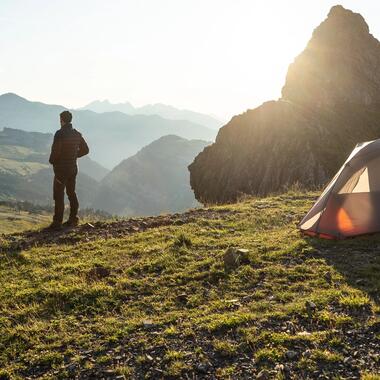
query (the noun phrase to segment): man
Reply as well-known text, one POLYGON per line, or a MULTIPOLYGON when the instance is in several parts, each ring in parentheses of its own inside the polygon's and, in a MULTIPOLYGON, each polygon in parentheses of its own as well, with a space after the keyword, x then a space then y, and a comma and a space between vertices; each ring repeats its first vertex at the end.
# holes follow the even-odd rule
POLYGON ((60 119, 61 129, 56 132, 52 146, 49 161, 53 166, 54 172, 53 195, 55 203, 55 211, 52 224, 50 226, 51 229, 58 230, 62 227, 64 208, 64 193, 65 187, 70 204, 70 215, 68 220, 64 224, 64 226, 77 226, 79 222, 78 216, 77 216, 79 205, 75 190, 76 178, 78 172, 77 165, 77 159, 88 154, 89 150, 87 143, 79 132, 73 128, 71 123, 72 119, 72 115, 69 111, 65 111, 60 114, 60 119))

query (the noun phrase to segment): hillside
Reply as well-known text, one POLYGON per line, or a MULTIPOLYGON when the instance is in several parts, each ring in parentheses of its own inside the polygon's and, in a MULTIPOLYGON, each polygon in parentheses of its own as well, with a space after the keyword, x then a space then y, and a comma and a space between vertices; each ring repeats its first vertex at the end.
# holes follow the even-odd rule
POLYGON ((186 167, 202 149, 210 143, 200 140, 187 140, 177 136, 170 135, 162 137, 145 147, 135 155, 123 161, 110 172, 101 182, 93 203, 95 208, 102 209, 110 213, 120 215, 146 215, 159 214, 163 212, 174 212, 183 211, 197 205, 189 184, 189 174, 186 167))
MULTIPOLYGON (((186 120, 170 120, 154 115, 129 115, 119 112, 109 112, 100 114, 86 110, 74 110, 73 115, 73 124, 85 137, 89 144, 91 151, 91 157, 102 165, 109 169, 119 164, 121 160, 133 155, 143 147, 164 135, 173 134, 189 139, 202 139, 207 141, 214 140, 216 131, 186 120)), ((5 127, 30 131, 53 133, 59 128, 59 114, 66 108, 58 105, 50 105, 39 102, 33 102, 14 94, 9 93, 0 95, 0 128, 5 127)))
MULTIPOLYGON (((189 185, 189 175, 187 166, 202 149, 210 143, 200 140, 187 140, 177 136, 164 136, 145 147, 135 155, 123 161, 110 172, 99 164, 86 156, 78 160, 79 171, 77 188, 81 206, 102 210, 114 215, 146 215, 159 214, 163 212, 179 212, 198 205, 189 185)), ((52 204, 52 191, 53 171, 48 162, 49 153, 53 135, 5 128, 0 133, 0 200, 25 200, 43 205, 52 204)))
POLYGON ((27 211, 20 207, 17 207, 17 205, 8 205, 0 203, 0 234, 13 233, 31 229, 39 227, 43 227, 48 225, 52 220, 51 214, 44 211, 34 211, 36 212, 27 211))
POLYGON ((290 193, 271 198, 247 199, 237 204, 196 210, 188 213, 104 223, 85 224, 77 229, 60 234, 48 234, 38 231, 2 237, 0 260, 0 378, 92 378, 121 379, 125 378, 280 379, 290 378, 295 379, 377 379, 380 372, 380 301, 379 297, 380 239, 378 235, 343 241, 325 241, 300 236, 295 226, 315 200, 316 194, 290 193), (239 261, 223 260, 224 252, 230 247, 242 248, 239 261))
POLYGON ((110 112, 122 112, 131 115, 157 115, 166 119, 177 120, 186 120, 196 124, 202 125, 208 128, 214 129, 218 129, 222 126, 222 122, 211 116, 204 114, 188 110, 175 108, 175 107, 159 103, 146 105, 141 107, 134 107, 130 102, 120 103, 112 103, 107 100, 102 101, 98 100, 92 102, 80 109, 89 110, 99 113, 110 112))
MULTIPOLYGON (((49 133, 29 132, 21 130, 9 128, 3 128, 0 132, 0 160, 0 171, 5 171, 6 166, 13 165, 16 169, 24 164, 26 168, 30 167, 35 168, 34 173, 40 169, 51 167, 48 162, 51 146, 53 139, 53 134, 49 133), (12 162, 7 162, 9 160, 12 162)), ((77 164, 80 166, 80 171, 98 182, 105 177, 109 170, 103 167, 97 162, 87 156, 80 159, 77 164)), ((14 171, 21 173, 18 169, 14 171)), ((21 174, 26 172, 22 170, 21 174)))
MULTIPOLYGON (((53 135, 33 132, 29 132, 8 128, 4 128, 0 133, 0 200, 28 201, 44 205, 51 204, 52 200, 52 192, 53 172, 51 167, 48 163, 48 158, 53 135)), ((89 158, 85 157, 79 161, 80 172, 78 178, 78 193, 81 200, 82 207, 90 207, 93 199, 93 191, 98 185, 97 181, 103 178, 109 171, 89 158)))
POLYGON ((198 200, 206 203, 235 201, 241 194, 263 195, 282 191, 295 183, 309 189, 323 185, 334 175, 357 143, 377 139, 380 135, 380 42, 369 33, 369 28, 362 16, 336 5, 330 11, 327 18, 315 30, 305 49, 289 67, 281 99, 267 102, 257 108, 235 117, 226 125, 220 129, 215 143, 199 154, 189 168, 191 173, 191 185, 198 200))

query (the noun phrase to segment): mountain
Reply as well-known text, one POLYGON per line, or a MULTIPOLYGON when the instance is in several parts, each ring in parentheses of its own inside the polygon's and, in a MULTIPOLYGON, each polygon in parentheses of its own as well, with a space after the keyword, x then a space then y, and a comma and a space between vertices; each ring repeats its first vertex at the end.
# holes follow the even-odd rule
POLYGON ((123 161, 117 166, 102 180, 93 205, 97 209, 101 209, 113 214, 124 215, 147 215, 173 211, 182 211, 197 205, 189 185, 189 174, 186 167, 202 149, 210 143, 199 140, 187 140, 174 135, 168 135, 160 138, 142 149, 135 155, 123 161))
MULTIPOLYGON (((53 135, 34 132, 29 132, 8 128, 4 128, 0 133, 0 200, 25 200, 31 202, 42 204, 48 204, 52 203, 52 191, 53 173, 51 167, 48 163, 49 150, 53 139, 53 135)), ((80 172, 78 178, 78 193, 83 207, 89 206, 93 198, 94 190, 98 185, 97 181, 102 179, 109 171, 88 157, 84 157, 78 161, 80 172)))
POLYGON ((380 42, 369 33, 369 28, 362 16, 340 6, 334 6, 320 26, 314 30, 312 37, 305 49, 289 67, 281 99, 267 102, 255 109, 235 117, 226 125, 220 129, 214 144, 204 149, 189 167, 192 187, 198 200, 202 202, 217 202, 234 201, 242 194, 262 195, 283 190, 293 185, 310 188, 325 184, 336 172, 357 142, 376 139, 380 134, 380 42))
MULTIPOLYGON (((199 124, 195 124, 185 120, 168 120, 155 115, 128 115, 121 112, 111 112, 99 114, 92 111, 81 110, 73 112, 73 125, 84 135, 90 146, 90 154, 92 158, 107 168, 112 168, 122 160, 134 154, 143 147, 164 135, 173 134, 189 139, 214 140, 216 132, 199 124)), ((20 129, 27 131, 52 132, 59 128, 59 114, 65 107, 54 105, 48 105, 38 102, 31 102, 15 94, 5 94, 0 96, 0 128, 5 127, 20 129)))
MULTIPOLYGON (((79 172, 77 189, 82 207, 89 207, 99 210, 103 210, 113 214, 126 215, 146 215, 172 211, 182 211, 197 205, 189 184, 189 174, 186 167, 202 149, 209 143, 201 140, 187 140, 177 136, 170 135, 162 137, 142 149, 135 155, 123 161, 110 172, 95 161, 85 157, 78 160, 79 172)), ((52 204, 52 193, 53 171, 48 163, 49 151, 53 138, 53 134, 30 132, 8 128, 4 128, 0 133, 0 200, 27 201, 42 205, 52 204)))
POLYGON ((120 112, 128 114, 133 114, 135 113, 135 109, 132 104, 128 102, 122 103, 111 103, 107 100, 99 101, 101 100, 96 100, 92 102, 81 108, 78 109, 81 110, 89 110, 97 113, 114 112, 120 112))
POLYGON ((97 100, 80 109, 89 110, 100 113, 117 111, 132 115, 157 115, 166 119, 177 120, 184 120, 213 129, 219 129, 223 123, 219 120, 209 115, 196 112, 184 109, 178 109, 172 106, 159 103, 146 105, 141 107, 134 107, 130 102, 112 104, 107 100, 101 101, 97 100))
MULTIPOLYGON (((28 132, 10 128, 4 128, 0 133, 0 158, 25 163, 39 163, 48 168, 49 166, 48 160, 53 139, 53 135, 49 133, 28 132)), ((87 156, 86 156, 77 161, 81 171, 98 182, 108 174, 109 170, 105 168, 87 156)))

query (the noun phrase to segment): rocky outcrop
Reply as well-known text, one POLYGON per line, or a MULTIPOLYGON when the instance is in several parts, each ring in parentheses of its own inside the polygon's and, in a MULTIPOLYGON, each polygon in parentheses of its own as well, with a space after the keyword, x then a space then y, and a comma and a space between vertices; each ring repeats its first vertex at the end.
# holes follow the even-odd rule
POLYGON ((205 148, 189 167, 191 185, 198 200, 204 203, 214 203, 234 201, 242 194, 265 195, 269 193, 281 191, 295 184, 310 188, 324 184, 336 171, 357 142, 379 138, 380 132, 380 43, 369 32, 369 28, 362 16, 336 5, 331 10, 327 18, 315 31, 306 48, 289 67, 281 99, 268 102, 255 109, 235 117, 220 130, 215 143, 205 148))

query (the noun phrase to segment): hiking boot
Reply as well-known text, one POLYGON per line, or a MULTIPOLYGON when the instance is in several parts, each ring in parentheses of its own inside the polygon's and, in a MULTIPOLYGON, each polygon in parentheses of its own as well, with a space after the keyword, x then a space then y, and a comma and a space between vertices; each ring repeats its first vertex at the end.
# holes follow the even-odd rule
POLYGON ((58 222, 53 221, 46 229, 49 230, 54 231, 58 231, 62 229, 62 224, 58 222))
POLYGON ((75 218, 70 218, 62 225, 65 227, 74 227, 78 226, 79 222, 79 218, 77 217, 73 217, 75 218))

